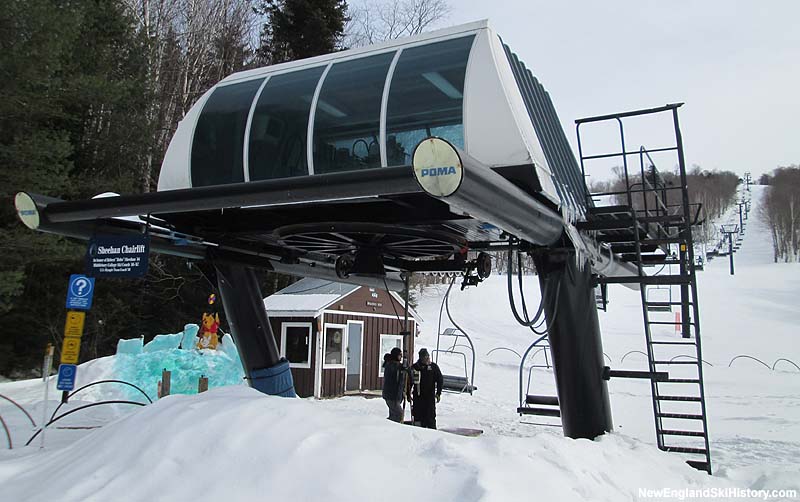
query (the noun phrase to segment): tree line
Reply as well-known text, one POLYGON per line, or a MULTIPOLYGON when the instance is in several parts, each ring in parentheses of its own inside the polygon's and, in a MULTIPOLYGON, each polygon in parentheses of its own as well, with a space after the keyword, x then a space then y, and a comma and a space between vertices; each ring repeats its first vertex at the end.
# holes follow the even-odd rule
MULTIPOLYGON (((47 341, 60 348, 65 313, 64 300, 68 275, 82 271, 86 244, 26 230, 17 220, 13 206, 13 194, 22 190, 64 199, 85 199, 104 192, 133 193, 155 191, 161 161, 178 123, 194 102, 216 82, 236 71, 308 57, 424 31, 443 19, 449 10, 446 0, 402 0, 398 2, 367 2, 351 5, 341 0, 23 0, 7 0, 0 11, 0 201, 0 225, 4 238, 0 240, 0 310, 6 329, 0 340, 0 374, 15 377, 35 375, 47 341)), ((208 270, 176 258, 153 254, 147 276, 140 280, 98 280, 94 300, 82 340, 82 361, 113 353, 118 339, 182 329, 185 322, 197 322, 216 283, 208 270)), ((265 295, 289 284, 292 278, 264 272, 261 280, 265 295)))
MULTIPOLYGON (((647 210, 654 214, 682 214, 680 187, 681 183, 678 170, 663 172, 655 170, 651 167, 643 174, 629 174, 627 180, 622 167, 613 168, 613 176, 610 180, 592 183, 589 188, 591 193, 610 193, 608 204, 628 205, 628 198, 626 188, 629 182, 632 189, 631 201, 634 208, 639 211, 647 210)), ((731 171, 717 170, 706 170, 694 164, 686 173, 687 190, 690 207, 690 217, 702 224, 693 228, 693 239, 699 243, 712 243, 719 239, 715 229, 706 224, 721 217, 730 206, 736 202, 737 185, 741 182, 740 177, 731 171)))
POLYGON ((800 164, 786 167, 779 167, 770 174, 763 175, 760 179, 761 185, 768 185, 767 191, 757 211, 759 216, 769 227, 773 246, 773 256, 776 263, 780 261, 787 262, 800 260, 800 164))

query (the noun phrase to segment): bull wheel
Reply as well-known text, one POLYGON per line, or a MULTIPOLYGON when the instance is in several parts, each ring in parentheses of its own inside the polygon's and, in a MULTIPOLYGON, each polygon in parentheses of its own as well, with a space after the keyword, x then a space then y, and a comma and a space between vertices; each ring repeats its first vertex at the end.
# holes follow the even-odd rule
POLYGON ((463 237, 452 233, 407 227, 366 223, 326 223, 293 225, 279 228, 274 232, 280 244, 301 251, 318 253, 336 257, 355 254, 358 250, 372 250, 383 256, 407 260, 432 259, 445 259, 466 249, 467 242, 463 237))

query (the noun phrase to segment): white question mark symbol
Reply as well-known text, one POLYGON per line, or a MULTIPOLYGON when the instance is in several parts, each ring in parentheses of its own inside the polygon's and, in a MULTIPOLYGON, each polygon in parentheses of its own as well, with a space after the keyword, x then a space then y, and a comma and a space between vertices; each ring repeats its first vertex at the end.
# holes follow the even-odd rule
POLYGON ((88 282, 86 279, 82 278, 76 281, 77 291, 78 296, 83 296, 83 290, 88 286, 88 282))

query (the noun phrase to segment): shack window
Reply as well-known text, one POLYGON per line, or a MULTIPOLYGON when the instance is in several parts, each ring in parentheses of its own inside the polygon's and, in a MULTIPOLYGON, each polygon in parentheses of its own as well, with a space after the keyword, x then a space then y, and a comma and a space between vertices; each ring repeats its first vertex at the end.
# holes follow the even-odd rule
POLYGON ((381 167, 379 142, 381 101, 387 72, 395 53, 388 53, 334 64, 326 76, 318 100, 314 118, 314 134, 313 163, 315 173, 338 172, 381 167))
POLYGON ((384 355, 390 352, 395 347, 403 349, 403 335, 385 334, 380 334, 379 351, 379 355, 378 359, 379 363, 379 371, 378 373, 379 377, 383 376, 384 368, 383 369, 384 355))
POLYGON ((251 180, 259 180, 308 175, 306 143, 309 113, 315 90, 325 67, 320 67, 271 77, 262 91, 255 108, 250 129, 249 146, 249 171, 251 180))
POLYGON ((240 182, 244 181, 243 164, 243 151, 245 131, 249 111, 257 91, 263 82, 263 78, 238 84, 222 86, 215 89, 205 104, 197 122, 192 145, 191 160, 192 185, 196 187, 240 182))
POLYGON ((324 366, 344 367, 343 357, 344 347, 344 339, 345 325, 339 325, 327 324, 325 328, 324 353, 324 366))
POLYGON ((311 337, 312 327, 311 323, 282 323, 281 355, 289 361, 291 367, 302 368, 311 368, 311 337))
POLYGON ((400 56, 391 80, 387 111, 387 161, 389 166, 410 165, 414 148, 423 139, 430 136, 437 136, 447 140, 460 148, 464 148, 462 104, 467 63, 474 36, 469 36, 404 50, 400 56))

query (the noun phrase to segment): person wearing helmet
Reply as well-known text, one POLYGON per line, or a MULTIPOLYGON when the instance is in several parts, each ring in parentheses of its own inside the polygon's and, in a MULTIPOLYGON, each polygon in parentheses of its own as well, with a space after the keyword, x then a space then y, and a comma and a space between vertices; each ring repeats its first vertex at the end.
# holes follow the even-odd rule
POLYGON ((415 425, 419 425, 426 428, 436 429, 436 403, 440 401, 443 384, 443 376, 437 364, 432 362, 427 349, 423 348, 419 352, 419 360, 412 366, 413 380, 413 386, 412 413, 415 425))

